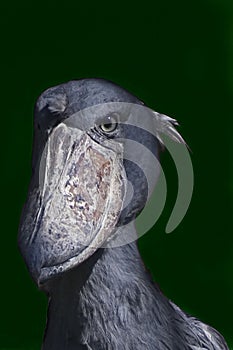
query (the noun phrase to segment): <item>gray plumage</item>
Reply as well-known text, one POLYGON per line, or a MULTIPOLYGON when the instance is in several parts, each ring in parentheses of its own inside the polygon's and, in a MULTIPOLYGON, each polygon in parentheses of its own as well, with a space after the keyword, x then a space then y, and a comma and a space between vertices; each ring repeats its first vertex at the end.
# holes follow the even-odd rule
MULTIPOLYGON (((71 224, 67 232, 60 209, 63 204, 63 212, 68 213, 74 208, 66 209, 59 189, 55 202, 51 200, 58 187, 67 189, 67 183, 54 185, 58 178, 54 171, 62 169, 64 175, 75 151, 83 148, 72 141, 75 137, 72 130, 64 123, 69 116, 91 106, 112 102, 125 102, 143 106, 142 102, 115 84, 101 79, 85 79, 77 81, 72 81, 47 90, 39 98, 35 108, 34 131, 34 148, 32 162, 33 173, 29 189, 28 199, 22 214, 19 232, 19 246, 32 277, 41 289, 45 291, 49 297, 48 316, 42 349, 47 350, 167 350, 227 350, 228 348, 223 338, 217 331, 185 313, 163 295, 159 288, 152 280, 141 259, 136 241, 119 247, 101 249, 102 244, 89 252, 87 241, 89 234, 80 241, 71 224), (49 139, 50 144, 43 169, 46 175, 43 184, 43 191, 40 187, 39 167, 46 144, 49 139), (56 137, 63 137, 63 153, 57 158, 55 145, 60 149, 62 144, 56 137), (64 159, 64 167, 56 163, 56 159, 64 159), (72 237, 78 240, 75 247, 72 237), (56 259, 55 248, 59 252, 56 259), (49 168, 53 163, 55 170, 49 168), (81 255, 85 257, 78 260, 81 255)), ((129 223, 127 234, 137 235, 132 221, 145 205, 148 190, 146 180, 136 166, 126 160, 121 164, 113 160, 115 148, 105 154, 101 147, 102 138, 91 129, 95 120, 90 116, 90 128, 78 133, 77 140, 83 143, 87 142, 89 149, 98 153, 99 158, 108 159, 109 171, 113 171, 115 182, 118 192, 114 194, 116 203, 111 204, 113 216, 109 223, 112 227, 112 231, 116 231, 124 224, 129 223), (123 178, 114 173, 114 167, 125 173, 132 183, 135 190, 133 202, 120 212, 117 203, 125 189, 123 178)), ((119 125, 118 137, 136 140, 150 149, 155 156, 159 155, 161 138, 159 133, 164 133, 176 141, 184 143, 183 139, 175 129, 177 122, 171 118, 152 111, 151 117, 156 124, 156 136, 128 125, 119 125)), ((101 227, 95 236, 108 235, 101 227)), ((113 136, 108 145, 115 145, 113 136)), ((74 176, 72 172, 67 170, 67 176, 74 176)), ((103 201, 104 213, 107 210, 103 201)), ((88 226, 83 226, 84 233, 88 226)), ((79 164, 83 164, 80 157, 79 164)), ((99 181, 97 189, 101 186, 99 181)), ((105 197, 109 195, 106 191, 105 197)))
POLYGON ((93 257, 79 269, 72 271, 52 282, 50 288, 55 291, 50 300, 49 309, 49 319, 44 349, 55 349, 57 345, 59 349, 85 349, 138 350, 142 349, 149 350, 177 350, 228 349, 222 337, 217 331, 186 314, 163 295, 156 284, 152 281, 141 260, 136 243, 132 243, 126 246, 112 249, 107 249, 93 257), (87 347, 77 347, 78 342, 87 347))

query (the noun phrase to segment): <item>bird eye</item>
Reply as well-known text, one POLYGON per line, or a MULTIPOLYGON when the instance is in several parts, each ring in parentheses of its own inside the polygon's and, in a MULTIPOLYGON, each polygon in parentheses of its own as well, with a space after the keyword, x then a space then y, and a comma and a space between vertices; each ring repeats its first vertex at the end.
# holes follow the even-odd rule
POLYGON ((117 125, 118 125, 116 116, 110 115, 112 116, 109 116, 105 117, 104 121, 100 124, 100 128, 103 132, 108 133, 110 133, 114 131, 117 127, 117 125))

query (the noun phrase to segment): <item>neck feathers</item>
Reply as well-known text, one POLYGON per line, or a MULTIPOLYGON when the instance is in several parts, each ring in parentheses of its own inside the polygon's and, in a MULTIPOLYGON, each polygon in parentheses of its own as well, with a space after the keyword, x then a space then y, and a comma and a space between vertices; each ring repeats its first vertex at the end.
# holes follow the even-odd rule
POLYGON ((169 329, 171 308, 169 303, 152 281, 144 266, 137 248, 137 244, 134 242, 121 247, 100 249, 89 259, 77 268, 65 274, 50 285, 50 300, 48 312, 48 320, 43 350, 73 349, 78 343, 81 349, 85 345, 95 349, 108 349, 110 345, 112 350, 124 348, 125 343, 129 344, 132 349, 142 349, 150 338, 154 340, 156 333, 160 334, 162 326, 164 331, 169 329))

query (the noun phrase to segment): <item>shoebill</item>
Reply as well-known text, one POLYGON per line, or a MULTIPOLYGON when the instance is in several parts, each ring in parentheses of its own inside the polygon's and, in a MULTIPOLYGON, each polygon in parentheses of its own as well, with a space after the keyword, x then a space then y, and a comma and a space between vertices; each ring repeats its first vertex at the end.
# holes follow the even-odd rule
MULTIPOLYGON (((48 89, 39 97, 35 106, 34 119, 34 139, 32 161, 32 174, 27 199, 21 215, 18 240, 19 247, 31 275, 39 288, 47 294, 48 298, 47 322, 42 346, 43 350, 173 350, 222 350, 228 348, 222 336, 213 328, 188 315, 166 297, 152 280, 142 261, 137 245, 137 235, 134 223, 136 217, 142 210, 146 203, 149 191, 147 178, 142 168, 125 153, 135 152, 132 143, 141 144, 140 153, 135 151, 140 163, 147 167, 159 156, 161 141, 157 128, 177 142, 184 142, 175 127, 177 121, 164 115, 154 112, 148 108, 146 126, 140 127, 140 119, 145 122, 143 114, 133 112, 145 108, 142 101, 114 83, 101 79, 83 79, 65 83, 48 89), (152 156, 142 153, 146 148, 152 156)), ((152 187, 156 185, 157 174, 152 187)))

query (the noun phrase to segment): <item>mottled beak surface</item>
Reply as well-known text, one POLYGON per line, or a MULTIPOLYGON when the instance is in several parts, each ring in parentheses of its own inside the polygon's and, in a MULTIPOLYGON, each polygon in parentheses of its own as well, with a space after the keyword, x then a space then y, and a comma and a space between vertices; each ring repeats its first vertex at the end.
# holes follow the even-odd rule
POLYGON ((52 277, 76 266, 93 254, 110 236, 113 232, 121 212, 125 189, 125 178, 122 160, 123 146, 119 143, 109 140, 101 145, 90 137, 87 132, 68 126, 63 121, 51 131, 41 155, 38 155, 38 162, 34 176, 40 181, 31 181, 28 198, 21 219, 19 235, 19 246, 30 271, 35 281, 40 285, 52 277))

